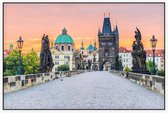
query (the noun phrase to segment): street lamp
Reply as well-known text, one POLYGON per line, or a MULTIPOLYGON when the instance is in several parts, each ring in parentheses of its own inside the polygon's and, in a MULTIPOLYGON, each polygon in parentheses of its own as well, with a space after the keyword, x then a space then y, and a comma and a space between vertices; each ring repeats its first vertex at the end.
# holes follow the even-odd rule
POLYGON ((153 53, 153 60, 152 71, 152 75, 155 75, 156 74, 155 63, 155 52, 156 44, 158 40, 156 39, 154 35, 153 34, 152 39, 150 39, 151 44, 153 53))
POLYGON ((17 42, 19 50, 19 62, 18 71, 18 75, 22 75, 22 64, 21 53, 23 45, 23 42, 25 41, 23 41, 21 36, 20 36, 18 41, 17 42))

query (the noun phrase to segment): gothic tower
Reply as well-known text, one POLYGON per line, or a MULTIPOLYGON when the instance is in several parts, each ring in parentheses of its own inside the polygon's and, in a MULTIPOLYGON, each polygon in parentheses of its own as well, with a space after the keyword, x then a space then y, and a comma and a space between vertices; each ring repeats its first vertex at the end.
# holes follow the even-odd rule
POLYGON ((107 61, 110 65, 112 70, 116 68, 116 59, 118 58, 119 48, 119 34, 117 24, 116 27, 113 29, 112 29, 110 21, 110 17, 104 17, 102 32, 99 29, 98 32, 99 50, 99 70, 103 70, 103 66, 107 61))

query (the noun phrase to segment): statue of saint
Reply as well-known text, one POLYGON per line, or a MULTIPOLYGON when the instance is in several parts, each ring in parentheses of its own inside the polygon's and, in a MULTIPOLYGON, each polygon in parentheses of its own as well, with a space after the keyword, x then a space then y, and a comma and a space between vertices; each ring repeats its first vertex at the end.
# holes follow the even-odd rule
POLYGON ((52 69, 54 65, 50 49, 49 50, 50 46, 49 48, 50 45, 48 37, 48 35, 44 36, 46 35, 44 34, 41 41, 42 42, 40 56, 40 72, 42 72, 43 73, 52 71, 52 69))
POLYGON ((133 42, 132 48, 133 50, 131 54, 133 59, 132 64, 133 62, 133 66, 132 69, 135 73, 136 72, 146 71, 146 53, 144 49, 143 45, 141 41, 141 34, 138 28, 135 29, 138 31, 135 31, 135 37, 136 41, 133 42))

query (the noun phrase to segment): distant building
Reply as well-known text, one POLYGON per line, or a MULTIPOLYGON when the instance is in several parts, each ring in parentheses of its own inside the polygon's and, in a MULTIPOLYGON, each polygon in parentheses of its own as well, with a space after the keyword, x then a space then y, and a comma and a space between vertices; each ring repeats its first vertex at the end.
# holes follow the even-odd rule
MULTIPOLYGON (((121 57, 121 61, 122 61, 123 68, 128 67, 128 68, 132 68, 133 64, 132 66, 132 58, 131 53, 132 51, 127 49, 124 47, 120 47, 119 52, 119 56, 121 57)), ((160 50, 155 50, 155 62, 157 66, 157 67, 159 70, 163 69, 164 71, 164 64, 165 60, 164 55, 164 50, 162 49, 160 50)), ((153 61, 153 54, 152 50, 145 50, 146 52, 146 62, 151 61, 153 61)))
MULTIPOLYGON (((164 71, 164 67, 165 59, 164 60, 165 53, 163 49, 159 50, 155 50, 155 64, 156 64, 158 69, 160 70, 163 69, 164 71)), ((147 55, 146 61, 153 61, 153 54, 152 50, 146 50, 146 57, 147 55)))
POLYGON ((82 54, 84 62, 85 62, 85 69, 86 69, 88 65, 88 62, 90 59, 91 63, 91 69, 94 69, 94 64, 97 70, 99 69, 99 61, 98 63, 99 59, 99 56, 98 51, 96 45, 96 39, 93 46, 90 42, 90 46, 89 44, 88 46, 85 50, 83 46, 83 41, 82 39, 80 53, 82 54))
POLYGON ((4 57, 7 57, 13 50, 13 45, 14 44, 10 43, 10 46, 8 50, 6 50, 8 49, 4 50, 4 57))
POLYGON ((51 49, 50 49, 51 51, 54 64, 54 66, 52 70, 53 72, 57 71, 57 67, 63 64, 65 64, 69 65, 70 69, 71 72, 72 70, 72 63, 73 55, 74 47, 74 43, 73 39, 69 34, 68 36, 67 31, 65 28, 62 30, 62 34, 59 35, 56 39, 54 44, 54 48, 52 43, 51 45, 51 49), (69 57, 69 61, 68 59, 69 57))
POLYGON ((119 50, 119 57, 121 58, 123 69, 126 67, 130 68, 131 69, 133 65, 132 66, 132 61, 131 50, 129 50, 124 47, 120 47, 119 50))

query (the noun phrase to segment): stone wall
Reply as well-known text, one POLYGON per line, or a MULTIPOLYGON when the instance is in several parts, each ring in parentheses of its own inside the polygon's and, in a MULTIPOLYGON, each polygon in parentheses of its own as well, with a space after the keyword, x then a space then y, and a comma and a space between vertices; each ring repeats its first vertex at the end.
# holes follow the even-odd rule
POLYGON ((151 75, 145 74, 135 73, 129 72, 128 75, 124 74, 123 72, 111 71, 110 72, 115 74, 116 75, 124 77, 136 83, 145 87, 161 94, 164 94, 165 86, 164 88, 165 84, 165 78, 157 75, 151 75))
POLYGON ((73 71, 66 73, 68 72, 60 72, 62 73, 57 72, 43 73, 34 74, 22 75, 8 76, 3 78, 4 92, 5 93, 11 92, 27 88, 33 86, 47 82, 51 80, 53 80, 57 78, 63 77, 67 77, 68 75, 68 77, 79 74, 84 72, 83 70, 79 70, 77 71, 73 71))

